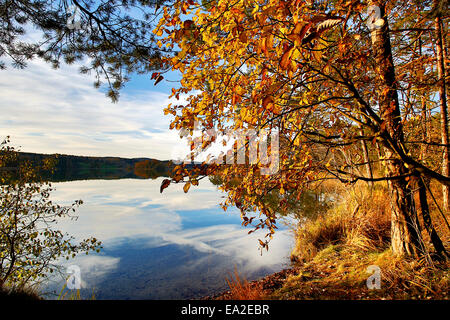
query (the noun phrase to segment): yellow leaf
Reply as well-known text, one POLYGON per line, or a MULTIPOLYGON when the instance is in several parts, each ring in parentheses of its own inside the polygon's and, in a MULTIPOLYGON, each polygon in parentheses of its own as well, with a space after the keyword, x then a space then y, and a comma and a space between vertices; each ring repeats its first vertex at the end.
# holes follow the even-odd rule
POLYGON ((286 70, 289 66, 291 61, 290 57, 293 50, 293 48, 292 46, 288 48, 287 49, 282 56, 280 63, 280 67, 284 70, 286 70))

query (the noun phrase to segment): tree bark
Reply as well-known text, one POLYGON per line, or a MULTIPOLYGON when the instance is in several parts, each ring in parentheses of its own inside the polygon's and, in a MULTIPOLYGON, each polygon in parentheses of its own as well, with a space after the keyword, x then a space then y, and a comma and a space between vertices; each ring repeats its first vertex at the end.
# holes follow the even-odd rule
MULTIPOLYGON (((442 162, 442 174, 445 176, 449 176, 449 168, 450 164, 449 153, 449 146, 448 115, 446 91, 446 83, 444 59, 444 53, 442 37, 442 25, 439 13, 435 20, 436 53, 437 57, 437 68, 439 88, 439 92, 440 100, 439 98, 441 125, 441 138, 442 144, 447 145, 443 147, 442 162)), ((443 194, 443 206, 444 212, 449 212, 449 207, 450 197, 449 186, 444 185, 442 186, 443 194)))
MULTIPOLYGON (((421 109, 422 141, 425 142, 429 142, 428 135, 428 123, 427 125, 428 119, 427 109, 426 96, 426 92, 422 93, 421 109)), ((425 161, 427 152, 428 150, 428 144, 425 143, 421 144, 420 160, 423 162, 425 161)), ((419 34, 418 37, 418 42, 419 56, 422 57, 422 45, 421 34, 419 34)), ((425 71, 423 68, 423 72, 425 73, 425 71)))
POLYGON ((420 202, 421 212, 423 219, 425 228, 429 234, 431 242, 435 249, 437 254, 442 258, 446 257, 447 253, 443 244, 434 227, 432 223, 430 212, 427 200, 426 189, 425 184, 422 177, 419 176, 418 181, 419 200, 420 202))
MULTIPOLYGON (((373 173, 370 160, 369 153, 366 141, 365 140, 361 140, 361 145, 363 156, 364 161, 366 165, 366 173, 368 178, 373 179, 373 173)), ((361 136, 364 136, 364 131, 362 127, 360 125, 360 132, 361 136)), ((368 183, 371 189, 372 187, 373 189, 373 183, 374 182, 370 181, 368 183)))
MULTIPOLYGON (((372 31, 372 47, 375 58, 375 62, 377 67, 379 92, 379 104, 381 116, 383 123, 380 130, 384 131, 392 137, 394 142, 404 149, 404 136, 398 97, 396 81, 389 34, 389 30, 387 18, 385 14, 385 1, 372 1, 372 4, 378 6, 380 10, 380 17, 385 22, 379 27, 375 27, 372 31)), ((391 201, 391 240, 392 250, 394 254, 406 256, 418 256, 420 253, 420 234, 417 229, 417 222, 415 217, 413 193, 409 186, 405 177, 400 179, 389 180, 388 184, 391 201)), ((393 150, 391 146, 385 142, 384 145, 386 160, 387 176, 399 176, 407 174, 408 170, 405 165, 393 150)))
MULTIPOLYGON (((428 130, 427 121, 428 123, 427 114, 427 107, 425 99, 425 97, 422 97, 421 121, 422 127, 422 141, 425 142, 429 142, 428 135, 428 130)), ((421 161, 425 161, 427 152, 428 150, 428 144, 424 143, 422 143, 421 148, 421 154, 420 159, 421 161)))

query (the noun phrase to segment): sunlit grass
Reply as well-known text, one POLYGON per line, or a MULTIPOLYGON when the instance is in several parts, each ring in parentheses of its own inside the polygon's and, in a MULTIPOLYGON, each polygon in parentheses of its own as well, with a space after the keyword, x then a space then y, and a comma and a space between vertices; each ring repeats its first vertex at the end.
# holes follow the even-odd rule
POLYGON ((82 298, 81 294, 80 289, 68 289, 67 287, 67 283, 65 283, 62 288, 57 298, 57 300, 96 300, 96 297, 93 289, 91 296, 87 299, 82 298))
POLYGON ((234 271, 226 280, 227 283, 230 289, 230 294, 229 299, 234 300, 260 300, 264 298, 264 295, 261 288, 257 283, 253 285, 246 280, 241 277, 236 267, 235 267, 234 271))
MULTIPOLYGON (((424 255, 419 259, 407 259, 393 255, 390 249, 390 205, 387 191, 382 185, 372 189, 360 185, 354 190, 341 191, 341 201, 337 202, 331 209, 317 219, 306 222, 298 228, 296 235, 296 245, 292 253, 291 259, 298 270, 297 275, 289 277, 283 287, 270 295, 271 298, 280 299, 448 299, 449 279, 449 263, 432 261, 429 257, 432 250, 425 231, 423 229, 424 245, 424 255), (369 290, 365 282, 370 275, 366 268, 371 265, 377 265, 381 270, 381 290, 369 290)), ((444 243, 448 245, 448 230, 439 227, 444 243)))

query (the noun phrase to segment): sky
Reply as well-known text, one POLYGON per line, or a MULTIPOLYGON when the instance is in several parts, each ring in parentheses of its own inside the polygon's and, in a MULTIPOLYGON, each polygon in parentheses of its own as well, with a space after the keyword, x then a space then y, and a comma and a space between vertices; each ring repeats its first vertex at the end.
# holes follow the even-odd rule
MULTIPOLYGON (((105 94, 105 87, 99 89, 93 88, 94 76, 79 74, 80 64, 69 65, 62 63, 60 69, 54 69, 44 61, 36 59, 29 62, 25 69, 16 69, 12 67, 0 71, 0 141, 10 135, 11 145, 22 151, 49 154, 64 154, 90 156, 115 156, 127 158, 144 157, 162 160, 179 160, 190 159, 187 139, 180 139, 179 132, 169 129, 172 115, 164 115, 164 108, 171 104, 186 104, 186 97, 180 96, 179 100, 169 98, 172 86, 177 84, 172 81, 181 77, 173 72, 165 75, 166 79, 155 86, 150 74, 134 76, 121 91, 119 101, 114 104, 105 94)), ((197 156, 194 161, 204 161, 210 154, 215 157, 228 148, 223 145, 219 136, 217 142, 197 156)), ((193 136, 199 136, 200 132, 196 131, 193 136)), ((235 141, 230 139, 229 146, 235 141)))
POLYGON ((149 76, 135 76, 121 92, 119 102, 114 104, 103 92, 93 87, 93 76, 79 74, 79 65, 63 65, 58 69, 52 69, 50 65, 38 59, 29 62, 27 68, 19 70, 10 66, 5 70, 0 71, 0 140, 9 135, 13 146, 20 147, 20 151, 51 154, 55 153, 92 156, 146 157, 164 160, 171 159, 173 154, 184 145, 175 131, 169 130, 171 116, 164 116, 163 109, 169 104, 170 84, 161 82, 156 86, 149 76))
MULTIPOLYGON (((150 74, 144 75, 134 75, 121 91, 119 101, 114 104, 105 94, 106 84, 99 89, 93 86, 95 79, 94 75, 80 74, 79 70, 83 62, 67 65, 62 60, 60 68, 54 69, 47 63, 37 58, 27 62, 26 69, 17 69, 8 64, 8 60, 2 57, 7 66, 7 70, 0 70, 0 142, 8 135, 12 145, 20 151, 49 154, 64 154, 90 156, 114 156, 128 158, 143 157, 164 160, 178 160, 190 159, 187 139, 180 139, 179 132, 169 129, 172 115, 164 115, 164 109, 170 104, 186 104, 186 96, 180 96, 179 100, 169 98, 172 87, 179 84, 173 80, 181 80, 181 74, 174 72, 165 73, 165 79, 155 86, 150 74)), ((226 149, 219 138, 216 143, 196 157, 194 161, 204 161, 210 154, 215 157, 226 149)), ((31 26, 25 26, 26 32, 20 40, 35 42, 42 38, 42 34, 31 26)), ((195 132, 196 136, 203 133, 195 132)))

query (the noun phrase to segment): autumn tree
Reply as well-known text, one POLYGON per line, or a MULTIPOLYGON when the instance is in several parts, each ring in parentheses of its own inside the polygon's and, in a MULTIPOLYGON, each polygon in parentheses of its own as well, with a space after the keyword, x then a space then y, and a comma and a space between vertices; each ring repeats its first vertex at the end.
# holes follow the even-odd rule
POLYGON ((74 257, 78 254, 100 249, 101 242, 93 237, 77 242, 74 237, 54 228, 57 221, 66 218, 73 219, 75 208, 80 205, 82 201, 76 201, 70 206, 61 206, 52 202, 50 196, 53 189, 50 184, 41 180, 40 170, 50 170, 52 166, 52 160, 46 160, 41 168, 32 165, 28 162, 18 163, 17 153, 6 140, 1 143, 0 156, 0 287, 17 290, 21 290, 37 283, 53 272, 60 271, 61 267, 60 259, 64 258, 69 259, 74 257))
MULTIPOLYGON (((442 174, 448 176, 450 175, 450 149, 448 113, 447 94, 447 83, 446 85, 448 74, 446 70, 444 46, 445 33, 443 31, 442 21, 448 11, 448 3, 446 9, 444 1, 435 1, 433 3, 435 10, 431 16, 434 17, 435 41, 436 50, 437 78, 439 90, 439 101, 441 120, 441 141, 444 146, 442 154, 442 174)), ((450 190, 449 186, 443 185, 443 207, 446 212, 449 212, 450 190)))
MULTIPOLYGON (((229 193, 225 205, 235 205, 241 209, 244 224, 252 224, 257 228, 267 228, 269 239, 276 229, 276 210, 267 205, 267 194, 278 191, 280 198, 277 210, 288 210, 288 198, 293 195, 298 198, 311 182, 331 177, 349 185, 360 180, 370 182, 387 181, 391 200, 391 228, 393 252, 400 255, 418 256, 424 252, 416 214, 413 189, 419 178, 433 179, 444 186, 450 185, 450 177, 409 150, 410 143, 422 145, 425 141, 411 141, 403 128, 422 106, 417 104, 418 92, 425 90, 431 95, 439 90, 435 82, 417 81, 429 79, 434 75, 433 67, 420 71, 418 67, 420 59, 430 65, 435 57, 428 51, 417 58, 418 39, 432 41, 433 23, 430 13, 433 9, 432 1, 339 1, 266 0, 202 1, 176 1, 172 7, 164 7, 164 15, 154 32, 165 37, 159 45, 181 49, 168 63, 183 75, 179 86, 173 89, 172 96, 187 95, 187 104, 170 104, 165 111, 174 116, 171 128, 193 132, 197 123, 203 131, 214 129, 220 132, 236 132, 240 130, 277 131, 280 138, 278 171, 271 175, 262 174, 263 165, 205 165, 189 170, 181 166, 177 167, 172 182, 191 182, 206 174, 219 175, 223 182, 221 188, 229 193), (382 170, 377 177, 370 167, 379 164, 382 170), (261 216, 248 216, 258 211, 261 216)), ((211 143, 207 141, 196 148, 203 149, 211 143)), ((228 147, 236 152, 236 143, 228 147)), ((445 255, 445 248, 435 249, 445 255)), ((438 143, 440 148, 449 146, 438 143)), ((169 186, 166 180, 162 188, 169 186)), ((267 240, 260 245, 267 246, 267 240)))

